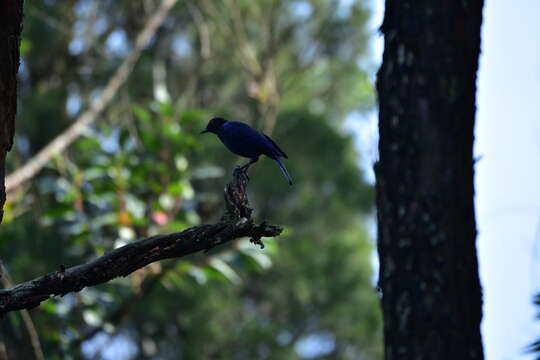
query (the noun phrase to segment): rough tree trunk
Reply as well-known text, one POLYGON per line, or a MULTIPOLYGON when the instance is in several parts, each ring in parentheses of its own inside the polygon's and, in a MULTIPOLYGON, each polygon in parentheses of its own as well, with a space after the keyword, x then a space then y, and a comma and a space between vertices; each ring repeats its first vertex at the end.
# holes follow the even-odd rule
POLYGON ((454 0, 428 1, 387 0, 382 31, 385 37, 385 49, 377 83, 380 106, 380 159, 376 166, 380 271, 386 359, 483 359, 480 329, 482 303, 475 244, 476 234, 473 195, 473 133, 475 114, 476 75, 478 63, 483 0, 458 1, 454 0))
POLYGON ((2 0, 0 3, 0 221, 2 220, 3 214, 3 206, 5 202, 5 189, 4 185, 5 171, 5 161, 7 152, 11 149, 13 139, 17 100, 17 86, 16 75, 18 71, 20 56, 19 52, 20 38, 22 27, 22 18, 23 0, 2 0))

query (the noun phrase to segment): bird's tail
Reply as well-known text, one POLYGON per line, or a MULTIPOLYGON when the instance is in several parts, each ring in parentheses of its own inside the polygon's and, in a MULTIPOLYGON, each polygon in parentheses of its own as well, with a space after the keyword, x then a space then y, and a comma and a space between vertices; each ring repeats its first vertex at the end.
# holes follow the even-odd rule
POLYGON ((275 160, 278 164, 284 176, 287 180, 289 182, 289 186, 293 184, 293 181, 285 166, 278 157, 275 160))

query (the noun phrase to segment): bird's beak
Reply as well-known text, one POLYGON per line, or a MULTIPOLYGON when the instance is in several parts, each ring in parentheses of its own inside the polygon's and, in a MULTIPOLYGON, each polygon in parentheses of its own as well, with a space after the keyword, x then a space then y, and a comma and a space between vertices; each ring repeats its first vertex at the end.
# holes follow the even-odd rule
POLYGON ((206 129, 202 131, 201 130, 200 134, 204 134, 209 132, 210 131, 206 129))

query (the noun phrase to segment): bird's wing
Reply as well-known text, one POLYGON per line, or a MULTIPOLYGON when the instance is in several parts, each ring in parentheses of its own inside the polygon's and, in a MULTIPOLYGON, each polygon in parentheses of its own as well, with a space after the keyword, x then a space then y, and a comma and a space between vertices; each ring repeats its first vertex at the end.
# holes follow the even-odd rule
POLYGON ((260 132, 243 123, 237 122, 228 122, 224 127, 220 137, 226 146, 233 152, 239 155, 252 158, 268 153, 273 155, 275 151, 272 146, 260 132))
POLYGON ((252 145, 263 146, 266 142, 266 141, 260 132, 252 128, 248 125, 240 122, 228 122, 226 126, 226 133, 228 138, 235 141, 243 143, 247 143, 252 145))
POLYGON ((289 158, 288 157, 284 151, 267 135, 263 133, 261 133, 271 144, 275 149, 278 153, 279 155, 285 158, 289 158))
POLYGON ((242 144, 242 147, 246 148, 255 149, 261 153, 259 154, 265 154, 270 157, 282 157, 287 158, 287 156, 271 138, 265 134, 253 128, 246 124, 239 122, 229 122, 225 125, 225 129, 227 132, 227 136, 228 140, 237 144, 242 144))

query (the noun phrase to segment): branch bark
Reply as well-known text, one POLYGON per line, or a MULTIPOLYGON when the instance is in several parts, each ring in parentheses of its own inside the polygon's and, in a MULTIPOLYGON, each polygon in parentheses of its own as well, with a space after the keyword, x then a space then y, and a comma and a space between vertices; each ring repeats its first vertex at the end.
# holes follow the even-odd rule
POLYGON ((56 271, 30 281, 19 284, 10 289, 0 291, 0 314, 16 310, 33 308, 50 297, 79 291, 86 287, 100 284, 121 276, 125 277, 131 273, 153 262, 165 259, 182 257, 200 251, 207 251, 214 247, 235 239, 243 237, 251 237, 252 242, 262 246, 261 237, 274 237, 280 234, 283 229, 279 226, 263 223, 255 224, 251 217, 252 210, 249 206, 246 190, 248 180, 246 173, 235 169, 232 182, 225 187, 225 194, 226 211, 219 223, 198 226, 179 232, 151 237, 133 242, 87 263, 56 271))
POLYGON ((59 135, 21 167, 6 177, 6 191, 10 192, 23 183, 30 179, 42 169, 52 157, 62 152, 78 138, 88 126, 94 122, 98 116, 115 96, 118 90, 125 82, 139 58, 142 51, 148 42, 154 35, 158 28, 164 21, 171 8, 176 4, 177 0, 163 0, 160 6, 150 18, 136 38, 134 47, 118 68, 114 76, 110 79, 102 93, 93 101, 89 109, 82 113, 71 126, 59 135))

